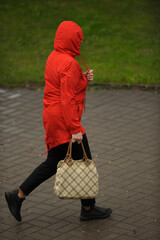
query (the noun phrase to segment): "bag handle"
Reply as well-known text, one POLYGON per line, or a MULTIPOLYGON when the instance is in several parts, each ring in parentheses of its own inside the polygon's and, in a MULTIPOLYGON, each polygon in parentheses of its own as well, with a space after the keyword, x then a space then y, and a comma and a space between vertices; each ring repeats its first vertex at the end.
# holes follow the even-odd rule
MULTIPOLYGON (((69 143, 67 153, 65 158, 65 162, 66 161, 68 165, 72 165, 71 161, 72 163, 72 138, 69 143)), ((83 152, 83 159, 87 166, 88 164, 89 166, 90 162, 87 156, 84 146, 83 142, 81 142, 81 144, 83 152)))

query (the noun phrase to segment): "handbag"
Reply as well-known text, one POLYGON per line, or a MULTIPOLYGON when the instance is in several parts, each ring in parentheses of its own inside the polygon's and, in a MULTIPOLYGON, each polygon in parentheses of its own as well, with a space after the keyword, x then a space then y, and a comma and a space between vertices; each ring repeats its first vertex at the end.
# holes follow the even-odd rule
POLYGON ((81 145, 83 150, 83 159, 77 160, 73 160, 72 157, 72 139, 69 143, 69 144, 66 156, 64 160, 62 160, 58 163, 57 170, 54 187, 54 191, 57 196, 61 199, 90 199, 94 198, 98 195, 99 187, 98 178, 98 174, 94 161, 88 158, 85 151, 83 143, 81 141, 81 145))

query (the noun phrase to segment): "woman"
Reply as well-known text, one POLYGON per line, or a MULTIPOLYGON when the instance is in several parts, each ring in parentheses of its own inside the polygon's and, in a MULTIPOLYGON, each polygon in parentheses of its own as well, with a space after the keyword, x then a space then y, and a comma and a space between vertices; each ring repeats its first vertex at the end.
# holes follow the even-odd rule
MULTIPOLYGON (((49 56, 46 64, 45 73, 45 81, 43 115, 43 122, 45 130, 45 139, 48 155, 46 161, 39 165, 31 174, 20 186, 19 188, 11 192, 6 192, 5 195, 8 206, 13 216, 20 222, 22 218, 20 212, 22 203, 27 196, 38 186, 43 182, 55 174, 57 170, 57 165, 60 160, 64 159, 67 151, 69 141, 72 139, 73 145, 72 155, 73 159, 79 159, 83 157, 83 154, 80 142, 83 141, 87 156, 91 159, 91 155, 85 131, 81 124, 81 118, 85 101, 85 97, 88 81, 93 80, 93 69, 83 74, 80 66, 74 57, 80 55, 80 47, 83 37, 83 33, 80 27, 76 23, 69 21, 64 21, 59 26, 56 33, 54 44, 55 49, 49 56)), ((81 210, 80 220, 89 220, 99 218, 108 218, 112 212, 111 208, 106 209, 95 206, 95 199, 84 199, 80 201, 82 205, 81 210)))

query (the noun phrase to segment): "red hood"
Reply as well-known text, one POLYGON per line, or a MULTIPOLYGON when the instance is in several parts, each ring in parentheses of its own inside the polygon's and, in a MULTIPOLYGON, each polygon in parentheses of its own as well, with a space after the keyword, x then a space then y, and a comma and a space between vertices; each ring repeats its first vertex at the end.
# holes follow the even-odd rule
POLYGON ((63 21, 59 26, 56 32, 56 34, 54 42, 54 46, 55 50, 56 50, 69 53, 71 55, 74 57, 77 55, 80 55, 80 48, 81 42, 83 38, 83 33, 81 28, 75 23, 71 21, 63 21))

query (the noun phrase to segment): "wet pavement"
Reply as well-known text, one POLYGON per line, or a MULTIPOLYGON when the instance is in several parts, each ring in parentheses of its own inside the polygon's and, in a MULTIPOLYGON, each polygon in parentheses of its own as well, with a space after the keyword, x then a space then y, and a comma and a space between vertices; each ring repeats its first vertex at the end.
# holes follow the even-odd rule
POLYGON ((13 239, 34 240, 40 239, 51 240, 89 240, 93 239, 100 240, 130 240, 134 239, 145 240, 160 240, 160 193, 159 189, 160 183, 160 95, 153 91, 127 90, 123 89, 97 90, 91 90, 87 92, 87 101, 85 114, 83 115, 82 124, 86 130, 93 158, 97 166, 100 178, 100 192, 97 198, 97 205, 112 208, 114 212, 109 219, 84 222, 79 221, 80 207, 80 200, 59 200, 53 191, 54 181, 54 176, 42 184, 30 194, 24 202, 22 208, 22 223, 17 222, 11 215, 4 198, 4 192, 17 188, 21 183, 32 171, 36 167, 45 159, 46 155, 39 157, 39 154, 46 151, 44 140, 44 131, 42 121, 43 90, 15 89, 0 89, 0 116, 1 120, 0 125, 1 130, 0 151, 0 226, 0 239, 5 240, 13 239))

